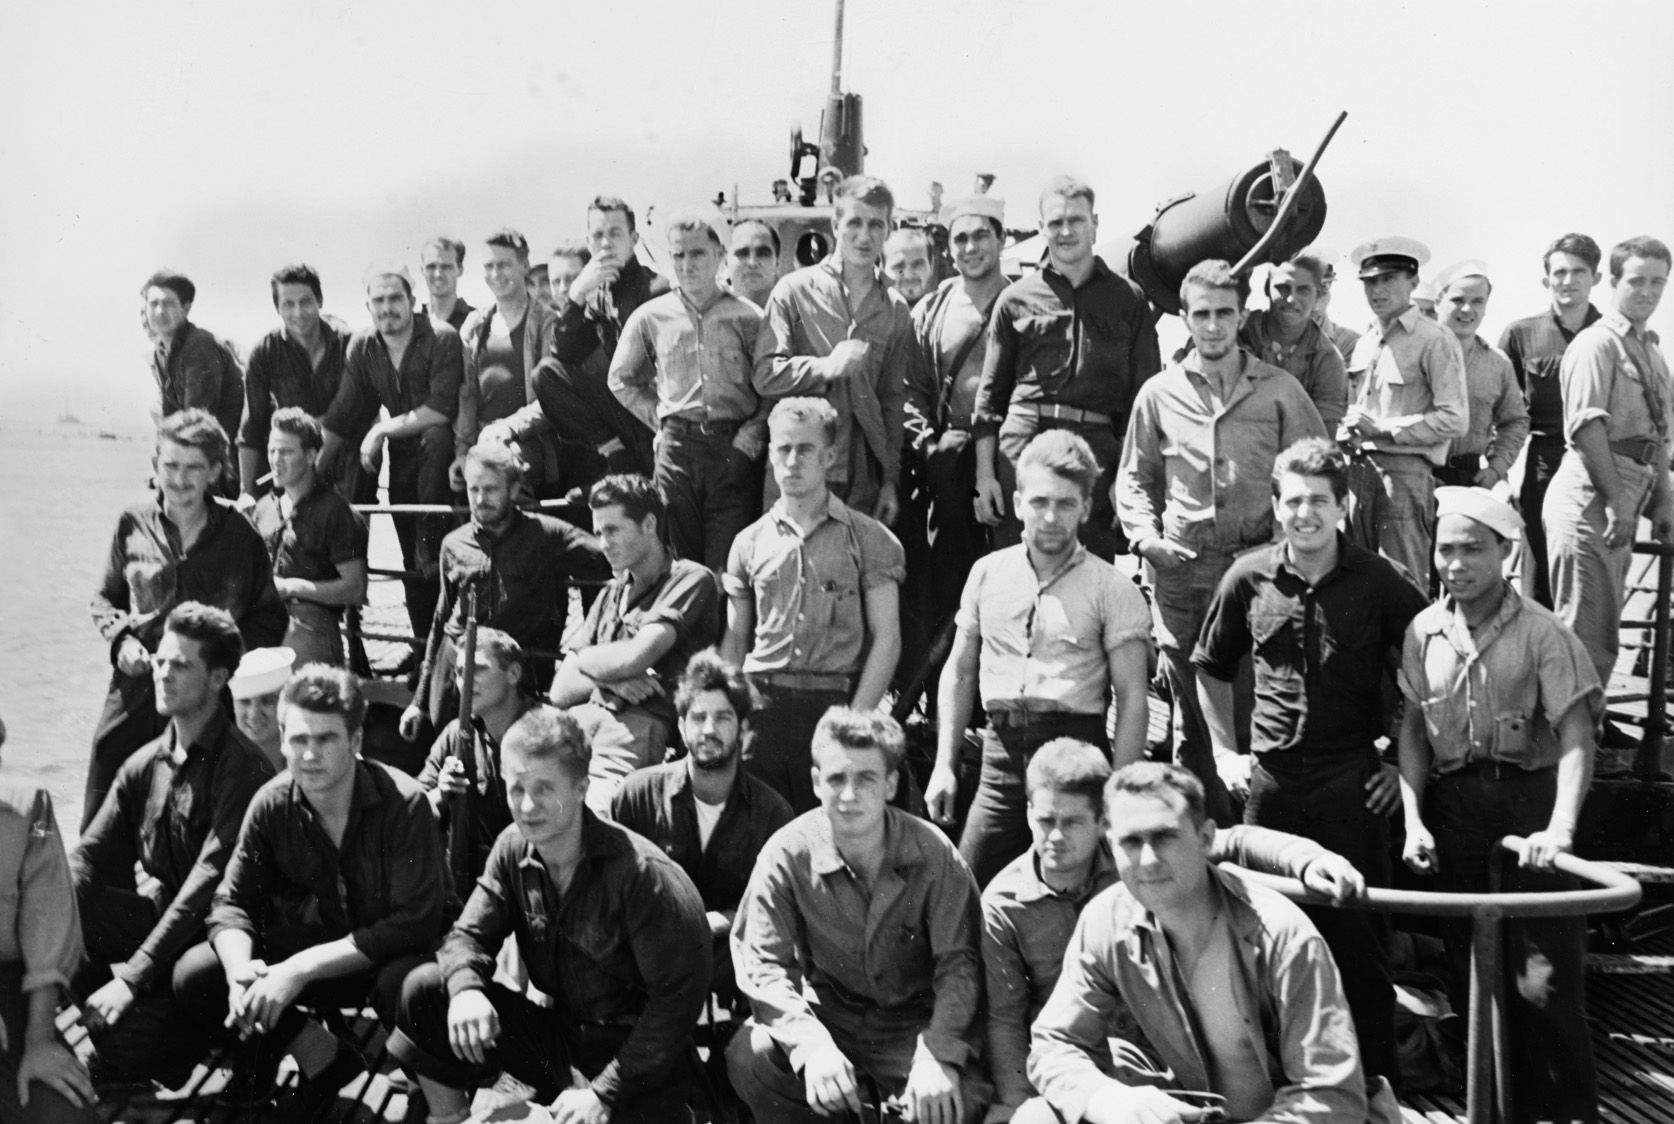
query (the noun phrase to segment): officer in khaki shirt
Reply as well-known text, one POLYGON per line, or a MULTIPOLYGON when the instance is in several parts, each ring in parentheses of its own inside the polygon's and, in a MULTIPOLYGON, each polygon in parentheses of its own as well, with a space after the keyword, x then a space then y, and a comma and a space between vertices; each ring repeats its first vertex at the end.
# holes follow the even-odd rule
MULTIPOLYGON (((1511 507, 1482 488, 1439 487, 1435 562, 1444 594, 1414 619, 1405 637, 1399 684, 1406 699, 1399 749, 1406 836, 1404 858, 1415 871, 1435 875, 1437 890, 1480 893, 1490 889, 1489 865, 1497 840, 1508 833, 1527 837, 1515 870, 1507 857, 1507 891, 1570 888, 1547 874, 1557 853, 1569 852, 1594 763, 1593 723, 1603 707, 1600 683, 1579 640, 1548 610, 1520 596, 1500 573, 1521 532, 1522 520, 1511 507)), ((1506 960, 1511 1010, 1505 1012, 1516 1121, 1596 1119, 1596 1090, 1582 995, 1586 927, 1584 917, 1514 920, 1506 960)), ((1458 994, 1468 977, 1470 925, 1453 921, 1445 931, 1458 994)))

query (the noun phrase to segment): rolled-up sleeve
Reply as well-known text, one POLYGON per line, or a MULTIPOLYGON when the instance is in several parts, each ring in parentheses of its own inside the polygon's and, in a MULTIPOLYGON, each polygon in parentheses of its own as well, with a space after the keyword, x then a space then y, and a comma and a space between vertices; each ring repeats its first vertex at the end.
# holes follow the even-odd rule
POLYGON ((634 959, 646 987, 647 999, 630 1033, 614 1057, 590 1083, 602 1101, 612 1105, 627 1095, 646 1093, 668 1079, 682 1062, 684 1050, 709 992, 713 941, 701 898, 687 876, 671 860, 658 860, 642 864, 635 884, 625 896, 625 919, 634 959))
POLYGON ((1462 351, 1455 340, 1437 337, 1423 345, 1416 365, 1428 381, 1431 403, 1429 408, 1420 414, 1388 418, 1384 423, 1397 444, 1426 446, 1466 435, 1469 425, 1469 399, 1465 381, 1462 351))
POLYGON ((1113 571, 1108 571, 1102 592, 1103 645, 1105 652, 1112 652, 1130 642, 1139 641, 1149 644, 1151 636, 1151 615, 1143 596, 1131 581, 1113 571))
POLYGON ((82 938, 69 864, 62 837, 59 833, 50 796, 45 790, 37 790, 28 810, 27 836, 19 872, 18 928, 17 938, 24 970, 22 989, 25 994, 47 987, 66 989, 82 958, 82 938))
POLYGON ((426 794, 421 790, 405 797, 402 812, 388 817, 380 843, 383 854, 359 856, 362 862, 381 862, 388 856, 388 900, 392 909, 384 917, 351 931, 350 940, 358 950, 378 964, 408 953, 430 950, 443 928, 447 907, 448 879, 440 874, 447 870, 446 856, 434 813, 426 794))
POLYGON ((1003 292, 990 319, 983 367, 976 392, 973 419, 973 434, 979 437, 996 435, 1005 418, 1016 383, 1016 368, 1019 350, 1019 339, 1015 324, 1015 309, 1003 292))
POLYGON ((1579 638, 1567 628, 1555 624, 1541 630, 1536 656, 1541 700, 1548 722, 1554 731, 1558 729, 1564 716, 1577 704, 1587 705, 1589 716, 1595 721, 1602 716, 1605 699, 1596 668, 1579 638))
POLYGON ((1240 661, 1252 650, 1253 640, 1250 629, 1248 592, 1242 582, 1229 578, 1222 581, 1209 605, 1191 661, 1196 669, 1216 679, 1230 682, 1234 679, 1240 661))
POLYGON ((1604 331, 1586 331, 1576 336, 1564 352, 1560 370, 1565 436, 1572 442, 1577 431, 1588 422, 1599 419, 1608 419, 1611 411, 1611 398, 1616 371, 1616 348, 1610 335, 1604 331))
POLYGON ((869 590, 888 583, 901 584, 905 577, 905 558, 904 549, 898 539, 886 527, 874 521, 865 521, 857 524, 861 557, 860 582, 862 589, 869 590))

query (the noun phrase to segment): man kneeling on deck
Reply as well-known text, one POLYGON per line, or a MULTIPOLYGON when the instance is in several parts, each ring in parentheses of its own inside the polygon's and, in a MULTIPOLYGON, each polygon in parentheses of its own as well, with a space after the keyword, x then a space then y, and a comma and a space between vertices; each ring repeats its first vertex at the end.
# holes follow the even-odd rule
POLYGON ((1230 1120, 1357 1122, 1367 1119, 1367 1102, 1354 1029, 1329 950, 1305 915, 1281 896, 1215 867, 1208 858, 1216 828, 1207 818, 1202 782, 1178 766, 1141 762, 1116 771, 1105 789, 1105 808, 1120 882, 1086 905, 1068 945, 1059 982, 1034 1026, 1028 1073, 1045 1100, 1028 1102, 1012 1120, 1184 1124, 1200 1120, 1207 1105, 1221 1106, 1230 1120))
POLYGON ((709 929, 701 899, 685 873, 651 844, 629 831, 599 818, 585 805, 590 750, 578 722, 557 708, 537 707, 510 726, 501 745, 502 768, 513 824, 500 835, 465 911, 443 943, 437 962, 413 970, 402 991, 400 1028, 389 1040, 389 1052, 418 1076, 434 1124, 456 1124, 467 1119, 470 1087, 503 1071, 533 1086, 561 1124, 654 1124, 687 1119, 685 1107, 694 1055, 690 1037, 708 990, 711 962, 709 929), (533 984, 556 1003, 544 1008, 493 980, 496 951, 514 933, 533 984), (571 1072, 578 1071, 590 1084, 576 1088, 571 1072))
POLYGON ((322 1119, 341 1088, 366 1068, 357 1050, 303 1012, 304 1007, 331 1018, 339 1008, 372 1005, 386 1027, 393 1026, 401 985, 408 972, 434 950, 445 928, 451 889, 441 837, 425 790, 409 777, 359 757, 366 701, 355 675, 316 663, 298 670, 281 692, 282 747, 290 769, 264 786, 252 800, 209 919, 209 940, 187 952, 175 974, 178 999, 211 1027, 224 1025, 236 1031, 246 1046, 233 1060, 234 1079, 221 1098, 228 1104, 260 1104, 271 1098, 279 1056, 290 1053, 304 1077, 290 1104, 280 1106, 282 1120, 322 1119))

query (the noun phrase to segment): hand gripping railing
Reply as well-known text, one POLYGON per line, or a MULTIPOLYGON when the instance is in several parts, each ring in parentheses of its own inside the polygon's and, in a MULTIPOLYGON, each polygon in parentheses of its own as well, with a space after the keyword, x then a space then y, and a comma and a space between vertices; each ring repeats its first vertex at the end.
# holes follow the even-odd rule
MULTIPOLYGON (((1500 922, 1507 918, 1568 916, 1622 911, 1635 905, 1642 897, 1639 882, 1621 872, 1565 853, 1556 857, 1555 869, 1594 884, 1595 888, 1548 892, 1482 893, 1448 893, 1369 888, 1362 896, 1340 903, 1340 907, 1426 915, 1471 918, 1473 927, 1468 1035, 1467 1120, 1472 1124, 1492 1124, 1497 1106, 1500 1120, 1510 1120, 1510 1085, 1508 1068, 1495 1062, 1503 1057, 1504 987, 1500 922)), ((1296 880, 1239 869, 1240 876, 1268 887, 1297 902, 1314 906, 1337 906, 1329 897, 1309 890, 1296 880)), ((1524 844, 1522 837, 1507 835, 1498 846, 1516 855, 1524 844)), ((1499 863, 1490 863, 1491 884, 1498 885, 1499 863)))

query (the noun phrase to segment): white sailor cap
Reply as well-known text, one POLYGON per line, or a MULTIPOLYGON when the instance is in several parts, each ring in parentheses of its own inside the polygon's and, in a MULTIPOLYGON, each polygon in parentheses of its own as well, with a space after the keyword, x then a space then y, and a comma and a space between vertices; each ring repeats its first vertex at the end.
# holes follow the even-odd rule
POLYGON ((287 647, 253 649, 244 655, 235 674, 228 685, 234 699, 249 699, 279 692, 290 676, 295 662, 295 651, 287 647))
POLYGON ((363 275, 363 289, 369 289, 372 283, 379 278, 387 276, 398 277, 404 281, 409 294, 416 292, 412 276, 406 265, 399 262, 376 262, 368 266, 363 275))
POLYGON ((1477 487, 1442 486, 1435 489, 1438 521, 1443 515, 1461 515, 1483 524, 1507 539, 1517 539, 1523 535, 1524 520, 1509 503, 1495 497, 1489 490, 1477 487))
POLYGON ((1423 243, 1408 237, 1391 235, 1380 237, 1356 246, 1349 255, 1363 280, 1391 270, 1406 270, 1414 273, 1430 260, 1430 251, 1423 243))
POLYGON ((1004 199, 984 194, 975 194, 949 202, 942 208, 939 219, 941 226, 950 228, 957 219, 969 216, 976 216, 1004 224, 1004 199))
POLYGON ((1435 283, 1439 293, 1445 293, 1452 282, 1468 277, 1480 277, 1491 284, 1491 278, 1486 263, 1476 259, 1469 259, 1452 264, 1437 275, 1435 283))
POLYGON ((1439 299, 1439 288, 1435 282, 1420 280, 1415 286, 1411 295, 1412 301, 1428 301, 1434 303, 1439 299))

